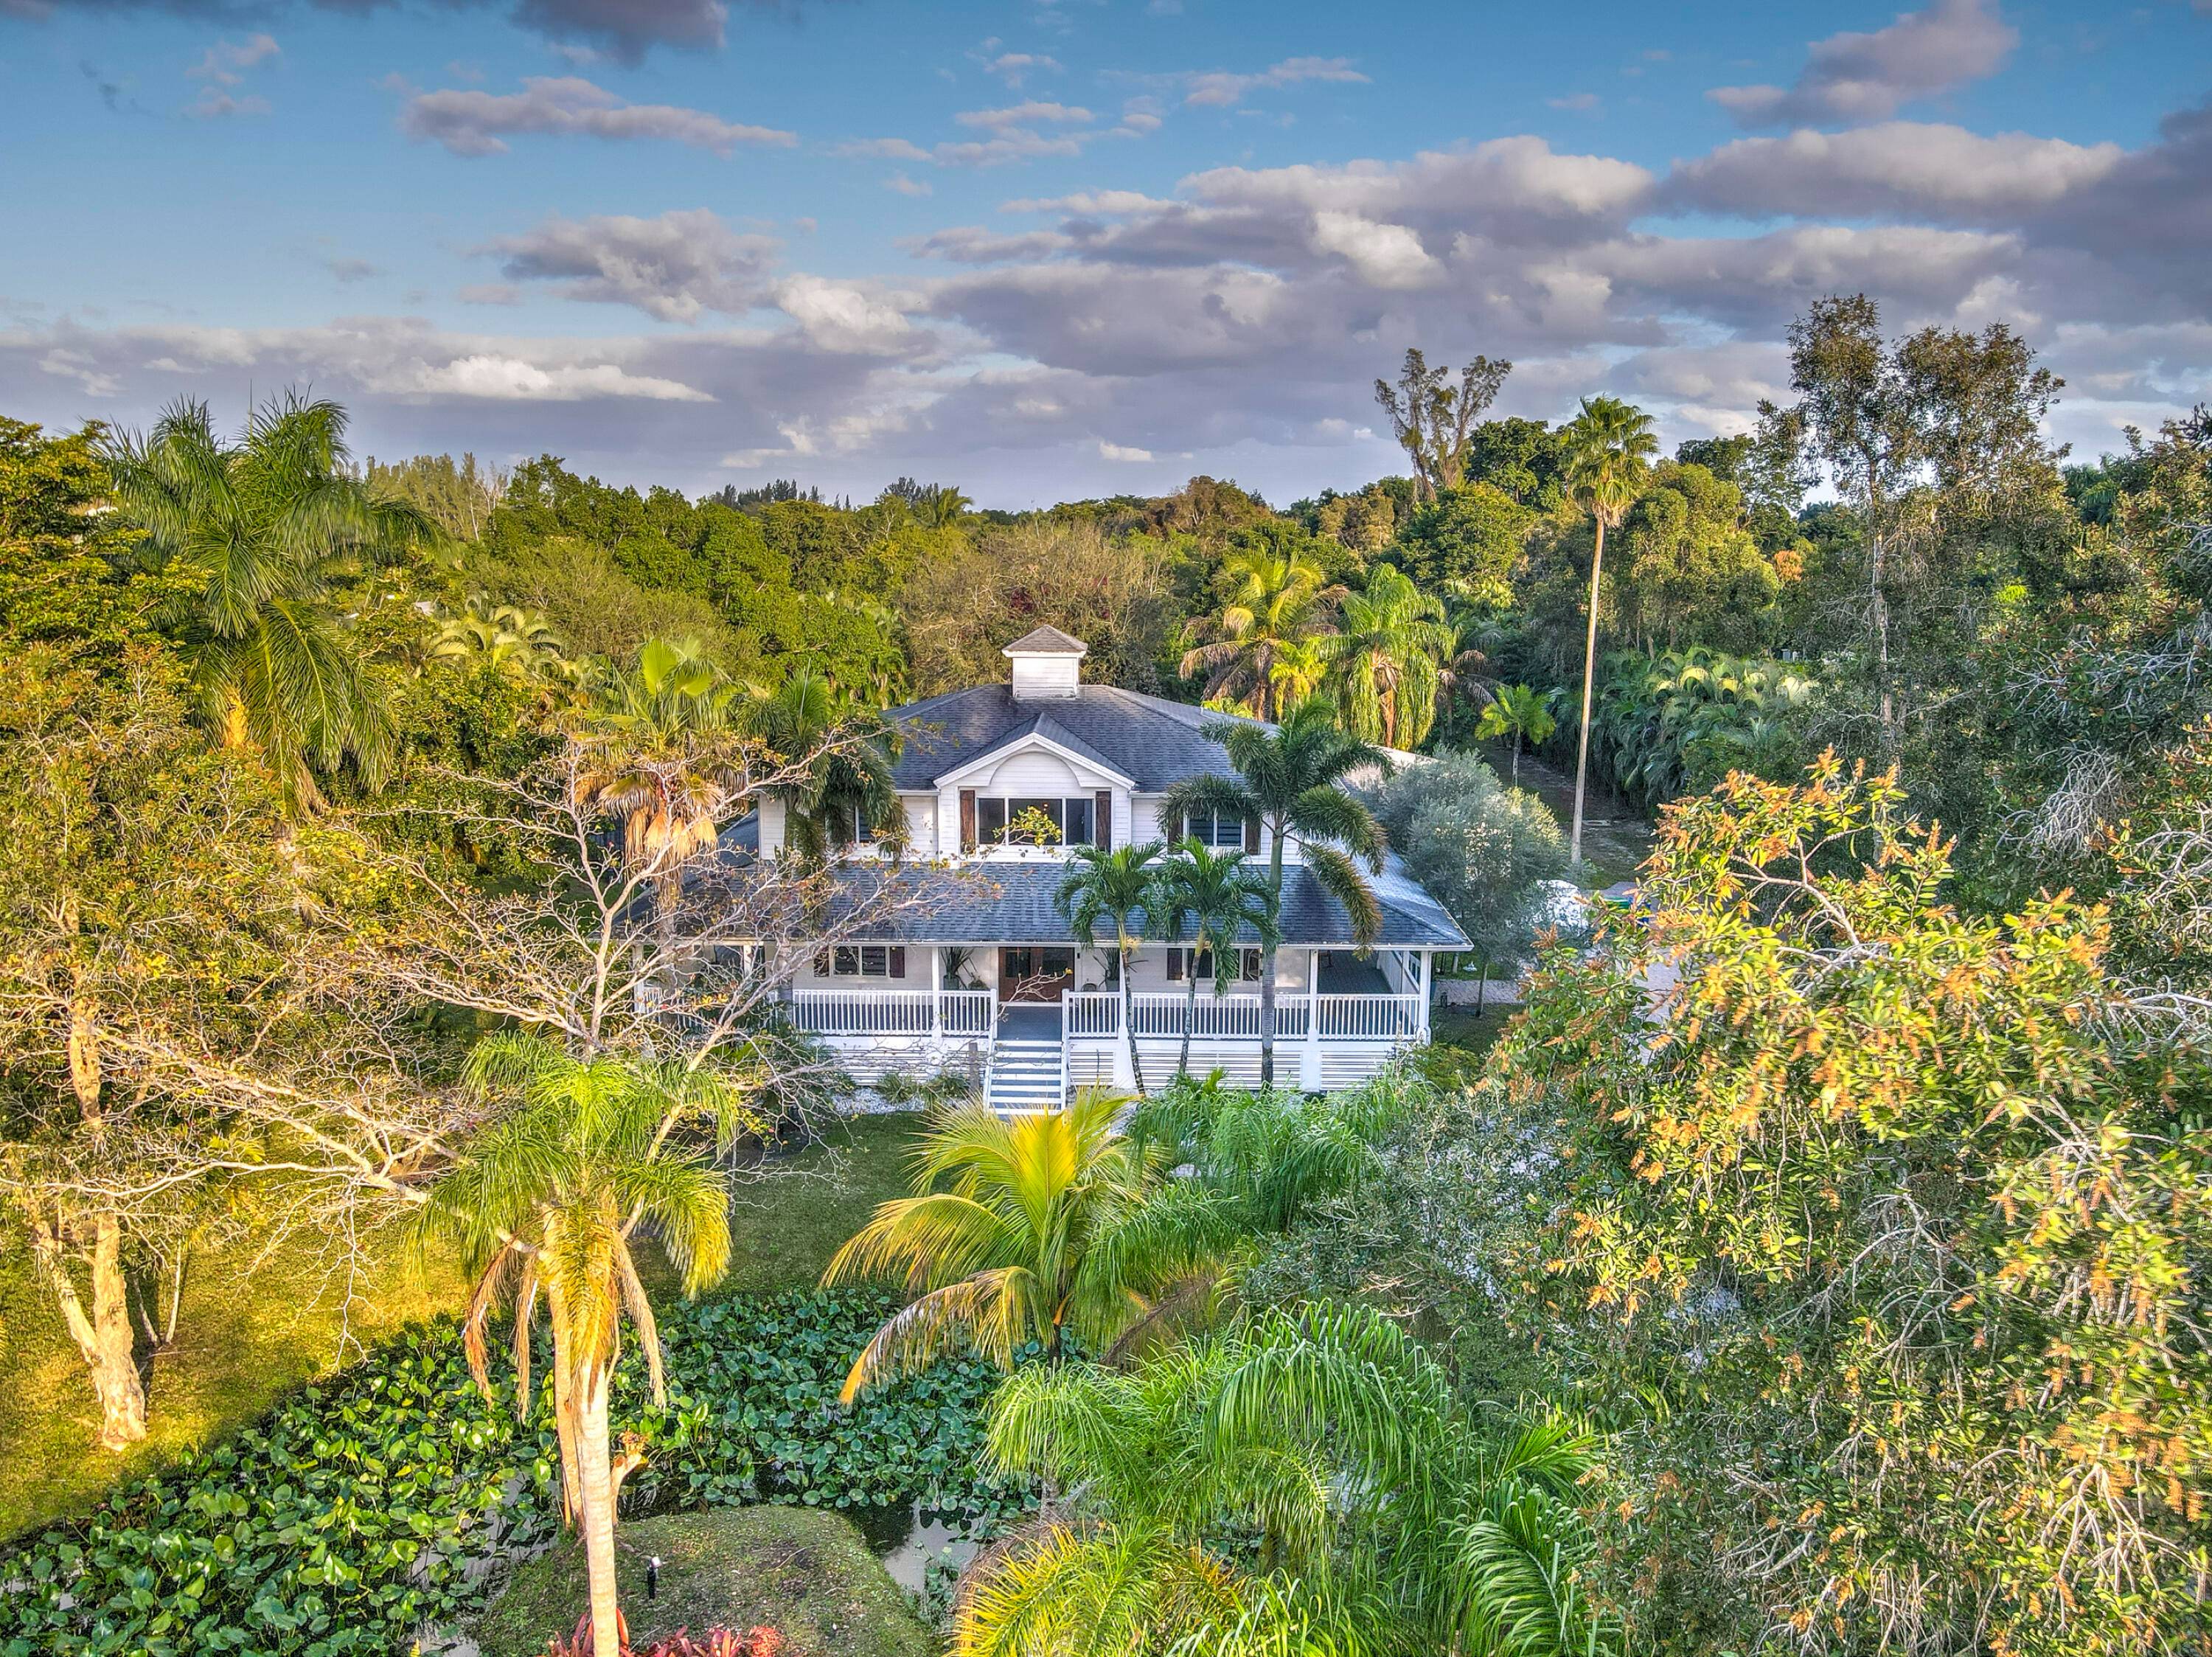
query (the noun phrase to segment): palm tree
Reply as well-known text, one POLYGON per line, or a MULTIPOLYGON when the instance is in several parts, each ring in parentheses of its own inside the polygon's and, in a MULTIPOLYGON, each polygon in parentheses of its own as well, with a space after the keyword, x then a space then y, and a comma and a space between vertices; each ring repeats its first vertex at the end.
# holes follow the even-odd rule
POLYGON ((603 695, 583 767, 574 782, 580 805, 617 816, 623 826, 625 858, 652 874, 663 956, 672 949, 684 865, 717 844, 719 818, 732 799, 745 746, 733 704, 743 687, 726 679, 695 639, 647 641, 634 668, 618 676, 603 695))
POLYGON ((1227 604, 1212 628, 1218 636, 1215 642, 1187 650, 1178 670, 1186 677, 1206 673, 1204 694, 1208 699, 1226 696, 1268 721, 1311 691, 1317 681, 1315 638, 1325 630, 1327 609, 1343 589, 1325 585, 1322 570, 1302 555, 1261 550, 1237 553, 1224 561, 1223 574, 1229 584, 1227 604))
POLYGON ((497 669, 515 668, 526 679, 563 676, 572 672, 562 639, 544 612, 513 605, 490 605, 482 594, 471 594, 460 615, 447 617, 434 630, 424 654, 428 660, 461 663, 480 660, 497 669))
POLYGON ((1348 594, 1340 604, 1342 631, 1322 641, 1345 728, 1364 740, 1393 748, 1412 748, 1424 739, 1433 722, 1441 685, 1440 662, 1455 653, 1455 634, 1445 624, 1442 600, 1423 592, 1401 571, 1385 565, 1373 572, 1364 593, 1348 594))
POLYGON ((613 1530, 619 1486, 636 1459, 611 1455, 609 1392, 625 1316, 645 1351, 656 1404, 666 1401, 657 1327, 630 1247, 639 1227, 650 1227, 693 1295, 721 1279, 731 1255, 727 1182, 708 1153, 675 1136, 680 1127, 710 1124, 722 1149, 742 1130, 760 1129, 742 1086, 720 1071, 605 1055, 579 1057, 538 1037, 503 1033, 482 1039, 470 1055, 467 1078, 480 1092, 511 1104, 430 1192, 417 1220, 417 1246, 450 1239, 477 1279, 464 1327, 468 1360, 480 1390, 490 1399, 484 1325, 502 1297, 515 1307, 512 1345, 517 1418, 526 1419, 532 1404, 531 1335, 541 1298, 552 1329, 551 1385, 567 1517, 584 1535, 595 1657, 617 1657, 619 1648, 613 1530))
POLYGON ((978 1099, 955 1103, 935 1112, 913 1156, 915 1195, 886 1202, 830 1261, 823 1284, 896 1276, 916 1298, 884 1325, 853 1364, 842 1394, 847 1401, 887 1374, 919 1369, 961 1346, 977 1349, 1009 1370, 1018 1349, 1034 1341, 1055 1359, 1069 1337, 1097 1351, 1150 1311, 1152 1297, 1201 1272, 1222 1240, 1204 1195, 1164 1182, 1161 1160, 1115 1130, 1127 1097, 1087 1090, 1066 1109, 1001 1118, 978 1099))
MULTIPOLYGON (((1301 840, 1304 862, 1324 890, 1346 910, 1354 942, 1364 949, 1380 934, 1381 911, 1371 887, 1353 860, 1358 857, 1379 874, 1382 865, 1385 837, 1372 814, 1343 784, 1347 775, 1364 769, 1388 771, 1387 755, 1336 726, 1332 710, 1316 700, 1293 709, 1276 728, 1235 719, 1208 722, 1201 733, 1224 747, 1234 777, 1196 775, 1176 783, 1164 794, 1160 808, 1165 819, 1188 821, 1192 816, 1221 816, 1260 824, 1269 841, 1268 887, 1273 912, 1280 917, 1286 840, 1294 832, 1301 840)), ((1273 1086, 1278 943, 1263 947, 1261 984, 1261 1084, 1273 1086)))
POLYGON ((312 772, 333 773, 350 759, 367 787, 381 788, 392 758, 393 733, 386 697, 371 673, 346 615, 346 594, 361 574, 435 539, 435 527, 415 508, 375 493, 349 473, 343 408, 290 393, 251 410, 243 436, 231 442, 216 436, 205 403, 173 403, 143 438, 123 433, 103 445, 119 512, 144 533, 137 556, 147 569, 167 573, 177 595, 165 619, 183 631, 199 716, 224 746, 257 751, 296 801, 311 805, 319 795, 312 772))
POLYGON ((1071 855, 1068 871, 1054 894, 1054 907, 1068 920, 1078 942, 1091 948, 1100 923, 1109 919, 1114 928, 1123 1028, 1137 1093, 1146 1094, 1133 1015, 1132 972, 1134 950, 1146 938, 1165 931, 1166 897, 1156 862, 1165 848, 1158 842, 1108 850, 1096 846, 1076 848, 1071 855))
POLYGON ((1607 527, 1619 526, 1632 506, 1656 445, 1650 417, 1618 399, 1583 398, 1579 415, 1566 429, 1568 496, 1591 515, 1596 529, 1589 588, 1585 660, 1570 860, 1578 862, 1583 824, 1589 738, 1594 683, 1602 561, 1607 527))
POLYGON ((1620 1648, 1619 1623, 1590 1604, 1579 1572, 1594 1550, 1575 1487, 1592 1465, 1593 1439, 1555 1414, 1492 1424, 1465 1415, 1443 1367, 1375 1309, 1310 1307, 1267 1313, 1124 1369, 1084 1364, 1022 1371, 1001 1387, 989 1405, 986 1459, 998 1470, 1040 1478, 1072 1496, 1048 1506, 1030 1532, 978 1560, 957 1612, 953 1649, 980 1657, 1041 1652, 1494 1652, 1521 1657, 1587 1657, 1620 1648))
POLYGON ((1233 980, 1243 933, 1248 927, 1255 934, 1264 952, 1279 944, 1275 893, 1265 872, 1246 863, 1243 851, 1212 852, 1197 838, 1188 838, 1163 866, 1164 905, 1170 935, 1188 939, 1192 946, 1186 970, 1187 989, 1176 1075, 1188 1075, 1199 978, 1197 963, 1200 953, 1211 955, 1216 996, 1225 994, 1233 980))
POLYGON ((757 698, 745 710, 745 722, 771 750, 771 764, 800 767, 796 775, 769 790, 786 809, 786 843, 802 856, 817 862, 853 843, 863 830, 881 843, 903 844, 908 822, 892 773, 894 733, 878 717, 852 707, 830 679, 810 663, 794 667, 775 690, 757 698))
POLYGON ((1479 739, 1490 740, 1510 735, 1512 740, 1511 779, 1516 786, 1523 744, 1540 744, 1556 729, 1556 720, 1550 709, 1553 692, 1540 692, 1525 683, 1501 688, 1484 709, 1474 734, 1479 739))
POLYGON ((954 485, 934 484, 918 490, 910 503, 916 521, 926 527, 936 528, 951 527, 973 508, 974 501, 954 485))

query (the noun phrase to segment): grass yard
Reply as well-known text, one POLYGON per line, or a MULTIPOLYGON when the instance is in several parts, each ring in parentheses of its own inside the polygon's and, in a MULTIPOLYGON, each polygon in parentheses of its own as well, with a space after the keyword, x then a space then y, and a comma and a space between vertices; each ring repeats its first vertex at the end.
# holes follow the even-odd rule
MULTIPOLYGON (((18 1255, 0 1264, 0 1538, 91 1504, 114 1479, 151 1471, 259 1416, 284 1393, 354 1359, 362 1349, 408 1324, 460 1307, 466 1287, 449 1263, 416 1264, 394 1242, 382 1250, 373 1279, 353 1285, 324 1268, 307 1240, 299 1240, 246 1274, 250 1249, 194 1260, 174 1349, 155 1355, 151 1372, 149 1440, 118 1456, 97 1447, 98 1413, 77 1353, 67 1339, 52 1302, 18 1255)), ((860 1118, 830 1130, 827 1141, 777 1161, 740 1187, 733 1223, 733 1266, 721 1295, 811 1287, 830 1256, 883 1199, 907 1189, 903 1154, 920 1118, 903 1114, 860 1118)), ((672 1274, 646 1262, 656 1295, 675 1293, 672 1274)))
MULTIPOLYGON (((617 1534, 620 1595, 632 1642, 640 1647, 686 1627, 696 1636, 718 1625, 740 1631, 759 1625, 774 1626, 787 1638, 790 1657, 930 1657, 937 1646, 849 1519, 826 1509, 767 1506, 712 1510, 624 1523, 617 1534), (647 1561, 656 1554, 663 1560, 657 1599, 646 1599, 647 1561)), ((586 1611, 587 1598, 583 1551, 571 1538, 518 1568, 508 1587, 482 1618, 476 1635, 484 1657, 538 1657, 553 1633, 567 1635, 586 1611)))

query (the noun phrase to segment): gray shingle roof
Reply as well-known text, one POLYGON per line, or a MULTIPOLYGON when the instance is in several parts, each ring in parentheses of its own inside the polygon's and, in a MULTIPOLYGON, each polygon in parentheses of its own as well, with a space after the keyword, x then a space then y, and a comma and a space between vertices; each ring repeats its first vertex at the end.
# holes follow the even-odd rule
POLYGON ((1074 698, 1018 703, 1006 684, 972 687, 891 710, 886 714, 905 736, 894 774, 897 788, 909 792, 930 789, 940 777, 1035 731, 1129 777, 1141 792, 1158 792, 1190 774, 1233 775, 1223 748, 1200 734, 1201 725, 1221 716, 1212 711, 1111 686, 1085 684, 1074 698))
POLYGON ((1041 654, 1083 655, 1087 653, 1087 644, 1050 624, 1042 624, 1004 648, 1002 653, 1009 655, 1018 653, 1041 654))
MULTIPOLYGON (((1034 862, 988 862, 952 874, 915 869, 892 877, 874 868, 848 865, 839 871, 839 883, 855 904, 867 903, 886 879, 912 883, 909 898, 880 929, 868 929, 866 935, 920 943, 1072 942, 1073 931, 1054 905, 1054 897, 1067 870, 1055 860, 1034 862)), ((1371 881, 1383 916, 1377 947, 1465 949, 1468 941, 1443 908, 1412 880, 1394 856, 1371 881)), ((1294 863, 1286 867, 1280 923, 1285 944, 1352 947, 1350 917, 1306 867, 1294 863)), ((1256 945, 1258 937, 1248 926, 1242 941, 1256 945)))

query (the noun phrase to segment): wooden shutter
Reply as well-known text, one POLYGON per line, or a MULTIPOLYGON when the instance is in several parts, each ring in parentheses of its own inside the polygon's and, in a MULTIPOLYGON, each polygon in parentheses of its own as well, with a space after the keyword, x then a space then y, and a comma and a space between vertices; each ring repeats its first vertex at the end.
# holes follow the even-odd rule
POLYGON ((1108 789, 1098 789, 1094 793, 1094 844, 1101 850, 1111 850, 1111 833, 1112 792, 1108 789))
POLYGON ((1243 822, 1243 850, 1249 854, 1257 853, 1260 849, 1260 825, 1257 817, 1248 816, 1243 822))
POLYGON ((902 947, 892 947, 890 951, 889 960, 889 978, 902 980, 907 976, 906 965, 906 949, 902 947))
POLYGON ((962 789, 959 793, 959 833, 961 848, 964 852, 976 850, 976 791, 972 789, 962 789))

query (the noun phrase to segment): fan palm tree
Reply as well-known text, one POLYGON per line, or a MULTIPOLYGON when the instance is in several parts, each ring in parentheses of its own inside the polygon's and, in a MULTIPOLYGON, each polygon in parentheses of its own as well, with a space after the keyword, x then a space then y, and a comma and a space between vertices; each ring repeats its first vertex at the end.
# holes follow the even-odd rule
POLYGON ((934 484, 918 490, 910 503, 916 521, 925 527, 933 528, 951 527, 973 508, 974 501, 954 485, 934 484))
POLYGON ((1160 842, 1109 850, 1095 846, 1073 849, 1067 872, 1054 894, 1054 906, 1069 923, 1078 942, 1090 948, 1103 922, 1113 925, 1122 1024, 1136 1089, 1141 1098, 1146 1093, 1133 1015, 1132 971, 1134 951, 1146 938, 1164 935, 1168 919, 1166 894, 1157 863, 1164 849, 1160 842))
POLYGON ((434 526, 414 507, 380 496, 349 474, 345 411, 337 404, 289 394, 252 409, 243 435, 233 442, 216 435, 206 404, 183 400, 170 405, 147 435, 118 434, 103 446, 118 512, 144 533, 136 555, 147 568, 169 573, 178 594, 165 620, 183 633, 199 716, 224 746, 256 751, 297 802, 313 804, 318 793, 313 772, 333 773, 349 760, 367 787, 380 788, 388 773, 395 741, 386 698, 372 674, 346 616, 346 595, 361 574, 436 539, 434 526))
POLYGON ((1224 561, 1223 576, 1229 584, 1227 603, 1212 625, 1216 641, 1188 649, 1178 669, 1186 677, 1206 674, 1204 694, 1208 698, 1225 698, 1270 721, 1316 689, 1321 667, 1314 641, 1326 631, 1328 607, 1342 594, 1342 588, 1326 585, 1321 568, 1298 554, 1255 551, 1237 553, 1224 561))
POLYGON ((586 763, 574 782, 580 805, 617 817, 623 827, 625 858, 650 873, 655 894, 655 916, 664 956, 673 948, 684 865, 718 844, 718 819, 731 801, 742 771, 747 739, 738 728, 740 685, 726 679, 694 639, 653 638, 642 647, 637 664, 607 686, 593 720, 586 763))
POLYGON ((823 1284, 896 1276, 915 1299, 885 1324, 853 1364, 842 1394, 847 1401, 884 1376, 924 1368, 948 1351, 972 1347, 1011 1370, 1018 1349, 1033 1341, 1056 1359, 1068 1337, 1098 1350, 1150 1310, 1152 1297, 1201 1272, 1224 1240, 1204 1196, 1164 1182, 1161 1160, 1115 1130, 1127 1097, 1085 1090, 1066 1109, 1001 1118, 978 1099, 956 1103, 935 1112, 913 1155, 914 1196, 887 1201, 830 1261, 823 1284))
POLYGON ((894 734, 878 716, 851 707, 830 679, 810 663, 793 667, 775 690, 757 698, 745 710, 746 723, 767 745, 775 762, 799 773, 769 790, 786 809, 786 843, 802 856, 817 862, 855 842, 863 831, 879 842, 902 845, 908 824, 892 773, 894 734))
MULTIPOLYGON (((1346 911, 1354 942, 1364 949, 1379 935, 1382 911, 1355 858, 1380 873, 1385 844, 1382 830, 1370 813, 1344 784, 1346 776, 1364 769, 1388 770, 1387 755, 1336 725, 1332 710, 1317 700, 1294 708, 1276 728, 1236 719, 1209 722, 1201 732, 1224 747, 1233 776, 1194 775, 1174 784, 1162 798, 1163 818, 1183 822, 1194 816, 1219 815, 1260 824, 1268 841, 1268 888, 1275 915, 1281 914, 1285 846, 1291 833, 1300 837, 1304 862, 1321 885, 1346 911)), ((1261 1082, 1272 1087, 1276 1029, 1276 943, 1263 947, 1261 980, 1261 1082)))
POLYGON ((978 1560, 957 1614, 954 1651, 980 1656, 1128 1651, 1498 1653, 1520 1657, 1588 1657, 1620 1648, 1619 1623, 1590 1604, 1577 1569, 1592 1553, 1575 1487, 1592 1465, 1593 1440, 1565 1418, 1547 1415, 1492 1427, 1462 1412, 1448 1375, 1419 1346, 1374 1309, 1311 1307, 1264 1313, 1123 1370, 1083 1364, 1022 1371, 999 1390, 988 1410, 987 1460, 1075 1493, 1016 1542, 978 1560))
POLYGON ((1589 727, 1594 685, 1602 561, 1607 528, 1619 527, 1634 502, 1656 446, 1650 417, 1618 399, 1583 398, 1579 414, 1565 430, 1567 460, 1565 484, 1568 496, 1592 515, 1595 533, 1588 608, 1587 632, 1572 827, 1570 845, 1571 860, 1579 862, 1584 814, 1589 727))
POLYGON ((1423 740, 1433 723, 1442 682, 1442 662, 1455 657, 1458 644, 1440 600, 1422 591, 1401 571, 1385 565, 1374 571, 1364 593, 1348 594, 1340 603, 1341 631, 1322 641, 1345 728, 1364 740, 1393 748, 1411 748, 1423 740))
POLYGON ((433 631, 424 655, 430 661, 467 662, 481 660, 497 669, 513 668, 526 679, 563 676, 572 671, 562 638, 543 612, 512 605, 490 605, 482 594, 471 594, 460 615, 447 617, 433 631))
POLYGON ((609 1393, 625 1316, 644 1349, 656 1403, 666 1398, 657 1327, 631 1252, 637 1228, 647 1225, 681 1272, 685 1293, 695 1295, 722 1277, 731 1255, 727 1182, 708 1152, 676 1136, 686 1125, 708 1126, 723 1150, 743 1131, 760 1129, 744 1083, 721 1071, 604 1055, 580 1058, 540 1038, 507 1033, 480 1040, 469 1057, 468 1081, 481 1092, 509 1106, 430 1192, 417 1220, 417 1246, 450 1240, 477 1280, 463 1330, 471 1374, 490 1399, 484 1325, 501 1299, 514 1307, 512 1348, 518 1418, 526 1418, 532 1404, 531 1333, 542 1300, 554 1340, 550 1383, 561 1454, 566 1517, 582 1532, 588 1568, 595 1657, 617 1657, 619 1646, 613 1532, 619 1485, 637 1460, 612 1455, 609 1393))
POLYGON ((1483 710, 1474 733, 1479 739, 1490 740, 1509 735, 1512 740, 1511 779, 1517 785, 1519 764, 1524 743, 1534 746, 1547 740, 1556 728, 1556 720, 1550 709, 1552 692, 1540 692, 1525 683, 1501 688, 1483 710))
POLYGON ((1163 907, 1170 935, 1188 940, 1192 947, 1186 971, 1187 985, 1176 1075, 1188 1075, 1199 979, 1197 962, 1201 954, 1211 955, 1215 996, 1226 994, 1233 979, 1243 935, 1247 927, 1256 935, 1263 952, 1279 945, 1275 893, 1264 870, 1247 863, 1243 851, 1212 852, 1196 838, 1185 840, 1162 867, 1163 907))

